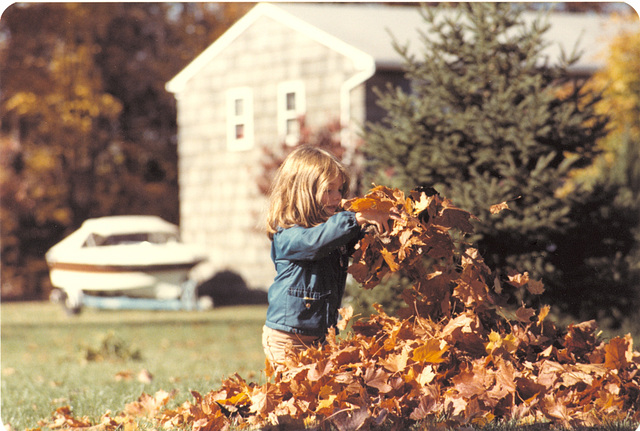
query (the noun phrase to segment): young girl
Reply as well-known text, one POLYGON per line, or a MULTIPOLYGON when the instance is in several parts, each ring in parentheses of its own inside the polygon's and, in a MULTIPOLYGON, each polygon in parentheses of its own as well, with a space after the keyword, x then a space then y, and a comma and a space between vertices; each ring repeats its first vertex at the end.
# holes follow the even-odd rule
POLYGON ((267 218, 268 235, 272 241, 271 254, 277 273, 268 293, 269 304, 263 334, 263 348, 268 359, 273 363, 283 363, 286 348, 303 349, 312 344, 322 342, 328 329, 336 325, 338 318, 338 313, 345 287, 348 259, 353 247, 360 238, 362 225, 373 224, 382 232, 388 229, 388 218, 376 213, 336 212, 348 192, 349 176, 338 160, 328 152, 314 147, 301 147, 294 150, 285 160, 277 172, 270 194, 270 206, 267 218))

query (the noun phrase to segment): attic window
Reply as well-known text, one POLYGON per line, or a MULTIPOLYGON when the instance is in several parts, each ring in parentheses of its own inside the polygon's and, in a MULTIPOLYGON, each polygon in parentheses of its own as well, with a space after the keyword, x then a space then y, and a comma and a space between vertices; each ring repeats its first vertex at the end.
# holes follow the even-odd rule
POLYGON ((294 145, 298 142, 300 134, 299 123, 300 118, 306 114, 306 104, 304 83, 300 81, 281 82, 278 86, 277 94, 278 118, 278 132, 280 137, 289 145, 294 145))
POLYGON ((227 93, 227 149, 231 151, 241 151, 253 148, 254 143, 253 130, 253 95, 252 90, 248 87, 231 88, 227 93))

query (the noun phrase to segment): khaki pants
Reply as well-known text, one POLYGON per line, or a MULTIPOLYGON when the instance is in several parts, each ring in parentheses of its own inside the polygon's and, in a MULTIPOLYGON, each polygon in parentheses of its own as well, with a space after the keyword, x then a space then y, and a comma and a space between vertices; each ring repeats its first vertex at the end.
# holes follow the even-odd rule
POLYGON ((264 351, 267 358, 273 365, 284 363, 287 350, 303 350, 312 345, 320 341, 318 337, 295 334, 274 329, 263 326, 262 342, 264 351))

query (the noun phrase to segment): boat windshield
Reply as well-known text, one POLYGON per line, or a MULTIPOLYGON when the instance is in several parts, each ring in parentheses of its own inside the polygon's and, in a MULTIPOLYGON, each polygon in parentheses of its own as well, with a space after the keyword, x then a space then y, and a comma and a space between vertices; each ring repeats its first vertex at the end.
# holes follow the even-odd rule
POLYGON ((93 233, 89 235, 82 247, 97 247, 102 246, 125 245, 145 243, 156 244, 163 244, 180 241, 177 234, 166 232, 144 232, 140 233, 115 234, 108 236, 103 236, 93 233))

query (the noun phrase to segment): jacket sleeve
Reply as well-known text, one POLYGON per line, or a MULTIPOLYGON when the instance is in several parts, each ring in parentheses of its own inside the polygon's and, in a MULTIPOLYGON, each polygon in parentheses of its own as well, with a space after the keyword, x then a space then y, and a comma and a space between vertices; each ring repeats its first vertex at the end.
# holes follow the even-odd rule
POLYGON ((325 223, 309 228, 295 226, 278 232, 274 237, 275 257, 290 260, 316 260, 324 257, 334 250, 353 241, 360 236, 361 231, 353 212, 345 211, 331 216, 325 223))

